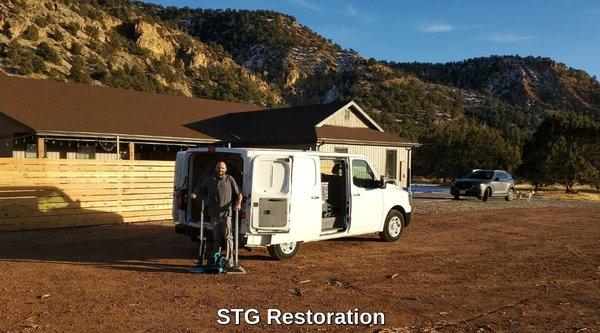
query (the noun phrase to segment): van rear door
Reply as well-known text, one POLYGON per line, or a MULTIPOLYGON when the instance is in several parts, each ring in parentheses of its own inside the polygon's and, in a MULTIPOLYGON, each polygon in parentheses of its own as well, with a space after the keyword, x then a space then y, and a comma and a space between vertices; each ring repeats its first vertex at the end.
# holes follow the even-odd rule
POLYGON ((188 154, 185 152, 178 152, 176 155, 175 167, 174 182, 173 205, 172 208, 172 216, 175 221, 184 222, 185 220, 185 211, 187 204, 187 180, 188 172, 187 168, 188 154))
POLYGON ((250 199, 251 203, 250 211, 251 217, 251 226, 258 231, 283 232, 289 231, 290 211, 291 203, 290 199, 291 185, 292 157, 283 155, 259 155, 254 158, 252 162, 252 187, 250 199))

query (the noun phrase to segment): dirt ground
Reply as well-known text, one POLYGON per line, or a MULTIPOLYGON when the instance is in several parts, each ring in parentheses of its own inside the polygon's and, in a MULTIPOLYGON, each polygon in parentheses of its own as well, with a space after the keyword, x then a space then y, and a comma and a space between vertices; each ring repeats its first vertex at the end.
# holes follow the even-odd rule
POLYGON ((384 331, 533 331, 600 332, 600 207, 587 209, 552 207, 548 208, 467 212, 436 215, 415 215, 413 223, 397 243, 382 243, 374 236, 304 244, 297 258, 288 262, 272 262, 263 250, 241 251, 241 260, 248 273, 242 276, 193 275, 186 272, 196 248, 186 237, 174 234, 170 223, 138 224, 0 234, 0 331, 195 331, 234 330, 307 331, 311 330, 384 331), (318 326, 221 326, 217 324, 217 310, 221 308, 252 308, 265 309, 272 307, 287 311, 345 311, 356 308, 362 311, 386 312, 386 326, 318 326))

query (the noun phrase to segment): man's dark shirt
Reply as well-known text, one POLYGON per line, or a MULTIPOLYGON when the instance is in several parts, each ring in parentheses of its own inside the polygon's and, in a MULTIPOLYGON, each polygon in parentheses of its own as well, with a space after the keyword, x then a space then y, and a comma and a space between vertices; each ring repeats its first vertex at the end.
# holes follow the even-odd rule
POLYGON ((220 217, 231 216, 231 212, 232 200, 235 204, 240 193, 235 179, 229 175, 226 174, 220 178, 216 177, 210 177, 197 185, 193 191, 197 196, 202 196, 201 190, 205 190, 206 195, 204 196, 204 200, 208 202, 208 215, 212 217, 220 217))

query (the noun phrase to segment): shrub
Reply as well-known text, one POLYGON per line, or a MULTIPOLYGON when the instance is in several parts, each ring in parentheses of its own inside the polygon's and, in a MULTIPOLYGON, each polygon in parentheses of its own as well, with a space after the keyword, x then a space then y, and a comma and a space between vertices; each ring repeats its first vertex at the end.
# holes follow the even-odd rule
POLYGON ((29 40, 36 41, 39 39, 39 30, 35 25, 31 25, 23 31, 22 36, 24 38, 29 40))
POLYGON ((73 61, 73 64, 69 72, 70 78, 75 82, 87 84, 91 83, 91 78, 89 74, 85 64, 85 60, 80 56, 76 56, 73 61))
POLYGON ((79 55, 81 54, 83 50, 83 46, 82 44, 75 41, 71 44, 71 46, 70 50, 73 55, 79 55))
POLYGON ((7 55, 12 63, 16 68, 18 74, 23 75, 34 73, 41 73, 47 71, 46 66, 44 60, 30 50, 22 47, 17 42, 12 41, 7 48, 7 55))
POLYGON ((93 39, 95 39, 99 38, 99 30, 97 27, 91 26, 90 27, 89 25, 84 27, 84 31, 87 35, 93 39))
POLYGON ((62 32, 58 30, 53 32, 52 33, 48 32, 48 37, 54 39, 54 40, 59 42, 64 40, 64 36, 62 32))
POLYGON ((34 23, 41 28, 45 28, 48 24, 48 22, 45 18, 41 17, 37 17, 34 19, 34 23))
POLYGON ((55 49, 46 42, 41 42, 37 47, 37 55, 38 55, 44 59, 49 61, 55 64, 60 64, 61 60, 60 56, 59 55, 55 49))
POLYGON ((74 22, 64 23, 60 25, 71 34, 74 36, 76 36, 81 27, 80 28, 80 23, 72 21, 74 22))
POLYGON ((31 61, 34 72, 38 73, 42 73, 47 71, 47 68, 45 63, 43 59, 38 56, 34 54, 32 55, 31 61))

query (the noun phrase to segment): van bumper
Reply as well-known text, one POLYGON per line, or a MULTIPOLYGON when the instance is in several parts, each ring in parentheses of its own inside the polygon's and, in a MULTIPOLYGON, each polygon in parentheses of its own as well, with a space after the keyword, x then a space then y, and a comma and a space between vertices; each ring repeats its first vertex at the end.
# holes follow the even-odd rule
POLYGON ((405 213, 405 227, 408 227, 410 225, 411 221, 411 212, 407 212, 409 213, 405 213))

